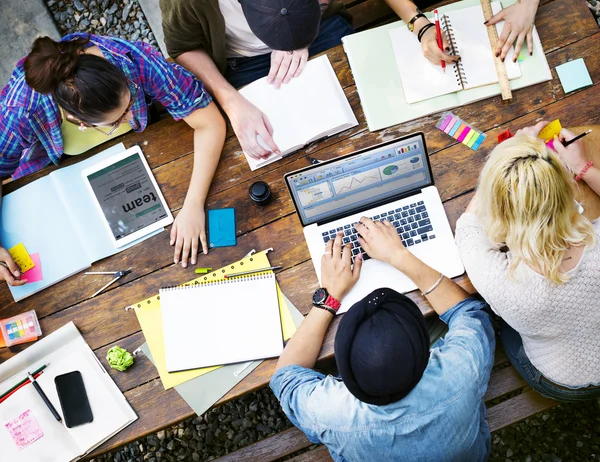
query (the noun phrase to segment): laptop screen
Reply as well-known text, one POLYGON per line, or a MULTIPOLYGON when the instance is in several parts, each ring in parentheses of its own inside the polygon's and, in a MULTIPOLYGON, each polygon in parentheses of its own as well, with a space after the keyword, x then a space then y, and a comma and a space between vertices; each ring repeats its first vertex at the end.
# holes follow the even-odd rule
POLYGON ((403 138, 373 149, 345 156, 337 160, 286 175, 286 180, 302 222, 304 226, 317 222, 325 221, 344 214, 348 215, 353 212, 407 193, 433 184, 423 134, 419 134, 403 138))

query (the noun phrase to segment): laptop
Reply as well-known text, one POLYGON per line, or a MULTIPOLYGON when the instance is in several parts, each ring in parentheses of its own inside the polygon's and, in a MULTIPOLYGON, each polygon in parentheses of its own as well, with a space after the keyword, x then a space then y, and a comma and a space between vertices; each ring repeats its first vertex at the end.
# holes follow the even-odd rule
POLYGON ((339 312, 347 311, 351 306, 377 288, 388 287, 402 293, 414 290, 418 287, 407 277, 388 264, 371 258, 359 245, 354 225, 364 215, 376 220, 389 220, 395 226, 405 247, 427 264, 450 278, 463 274, 464 270, 442 202, 434 183, 423 132, 416 133, 325 162, 314 165, 286 174, 284 178, 300 220, 316 273, 320 282, 321 272, 321 261, 326 243, 340 231, 344 232, 343 243, 352 243, 352 259, 362 252, 364 260, 360 279, 343 300, 339 312))

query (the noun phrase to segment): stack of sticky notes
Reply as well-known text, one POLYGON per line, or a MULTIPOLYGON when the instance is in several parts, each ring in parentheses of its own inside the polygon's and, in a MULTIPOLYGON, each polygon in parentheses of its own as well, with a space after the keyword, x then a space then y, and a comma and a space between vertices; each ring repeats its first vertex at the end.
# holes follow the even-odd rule
POLYGON ((435 127, 438 128, 461 143, 467 146, 473 150, 477 149, 485 139, 486 135, 474 128, 452 113, 450 112, 444 112, 435 127))
POLYGON ((556 67, 556 70, 565 94, 581 88, 592 85, 592 81, 584 61, 583 58, 579 58, 556 67))
POLYGON ((0 330, 1 334, 0 345, 1 347, 3 342, 6 346, 18 345, 17 344, 35 341, 42 334, 35 310, 32 310, 25 313, 9 318, 0 320, 0 330))

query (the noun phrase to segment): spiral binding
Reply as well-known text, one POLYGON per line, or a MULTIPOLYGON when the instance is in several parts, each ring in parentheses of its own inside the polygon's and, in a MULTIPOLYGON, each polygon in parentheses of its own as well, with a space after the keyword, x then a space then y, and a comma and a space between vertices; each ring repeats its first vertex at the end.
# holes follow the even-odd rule
MULTIPOLYGON (((446 35, 449 44, 451 49, 450 55, 455 56, 460 55, 460 54, 451 22, 447 15, 442 15, 442 27, 446 35)), ((463 65, 461 61, 453 64, 455 74, 457 82, 464 89, 468 83, 463 65)))
POLYGON ((193 283, 187 284, 180 286, 170 286, 164 287, 160 289, 161 292, 165 291, 170 291, 183 290, 198 286, 210 286, 225 285, 234 283, 242 281, 249 281, 265 279, 272 279, 274 276, 274 274, 264 273, 262 274, 259 273, 255 274, 251 274, 247 275, 237 276, 233 278, 220 280, 216 281, 194 281, 193 283))

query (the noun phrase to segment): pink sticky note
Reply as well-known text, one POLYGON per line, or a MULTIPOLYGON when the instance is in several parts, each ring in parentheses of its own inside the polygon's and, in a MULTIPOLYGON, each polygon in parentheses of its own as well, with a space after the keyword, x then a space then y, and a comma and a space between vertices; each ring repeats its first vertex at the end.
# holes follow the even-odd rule
POLYGON ((471 130, 472 129, 468 126, 467 125, 463 131, 462 131, 460 135, 457 139, 457 141, 462 143, 471 130))
POLYGON ((18 449, 21 450, 25 448, 41 438, 44 434, 31 412, 31 410, 27 410, 12 421, 5 424, 5 425, 18 449))
POLYGON ((27 279, 28 283, 31 283, 43 280, 42 266, 40 260, 39 253, 31 253, 30 256, 35 266, 24 273, 23 272, 22 278, 27 279))

